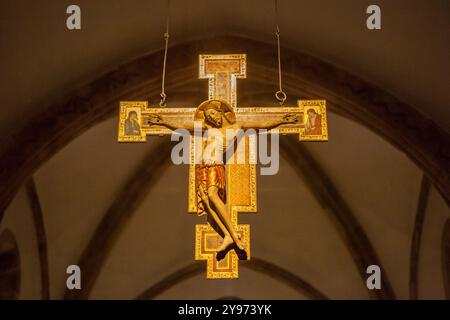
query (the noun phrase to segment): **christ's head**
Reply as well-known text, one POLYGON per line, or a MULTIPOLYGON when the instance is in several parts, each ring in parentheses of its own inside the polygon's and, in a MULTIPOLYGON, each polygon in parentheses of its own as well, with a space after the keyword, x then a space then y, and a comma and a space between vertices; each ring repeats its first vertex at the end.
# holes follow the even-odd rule
POLYGON ((206 105, 204 109, 205 121, 208 124, 214 127, 218 128, 222 127, 223 121, 223 112, 220 107, 220 102, 215 101, 211 101, 210 103, 206 105))
POLYGON ((199 105, 195 114, 194 119, 203 121, 207 125, 216 128, 221 128, 230 124, 234 124, 236 121, 236 117, 232 108, 230 104, 225 101, 214 99, 212 100, 208 100, 203 102, 199 105))

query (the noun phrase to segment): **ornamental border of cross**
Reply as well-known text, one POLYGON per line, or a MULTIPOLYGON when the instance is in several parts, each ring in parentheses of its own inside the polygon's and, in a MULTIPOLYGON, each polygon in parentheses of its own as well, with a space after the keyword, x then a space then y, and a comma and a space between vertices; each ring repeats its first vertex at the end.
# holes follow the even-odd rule
MULTIPOLYGON (((258 107, 242 108, 237 105, 237 79, 246 78, 247 60, 246 54, 200 54, 199 59, 199 79, 208 79, 208 99, 217 99, 229 102, 233 109, 238 120, 255 121, 269 120, 280 117, 287 113, 295 114, 301 120, 296 124, 286 124, 270 131, 282 134, 299 134, 299 141, 328 141, 328 134, 326 100, 298 100, 297 107, 258 107), (307 113, 312 108, 320 117, 320 133, 308 133, 307 126, 308 117, 307 113)), ((222 260, 218 261, 214 250, 221 244, 221 238, 209 223, 196 225, 195 246, 195 260, 207 260, 207 270, 206 275, 207 279, 238 278, 238 259, 250 260, 250 226, 246 224, 238 224, 238 213, 256 213, 257 209, 256 176, 256 164, 227 164, 226 183, 227 204, 234 226, 246 245, 246 257, 238 256, 234 250, 230 250, 222 260)), ((168 118, 175 118, 181 122, 193 122, 196 108, 164 107, 149 107, 147 101, 121 101, 118 131, 118 142, 145 142, 147 135, 167 135, 173 132, 169 129, 161 126, 149 125, 147 120, 150 115, 162 115, 168 118), (139 125, 139 134, 126 134, 126 127, 125 122, 131 110, 136 112, 139 125)), ((195 138, 191 137, 188 195, 188 213, 196 213, 195 166, 194 160, 196 149, 195 138)), ((250 139, 246 138, 246 148, 253 148, 250 139)), ((248 149, 246 153, 248 159, 248 149)))

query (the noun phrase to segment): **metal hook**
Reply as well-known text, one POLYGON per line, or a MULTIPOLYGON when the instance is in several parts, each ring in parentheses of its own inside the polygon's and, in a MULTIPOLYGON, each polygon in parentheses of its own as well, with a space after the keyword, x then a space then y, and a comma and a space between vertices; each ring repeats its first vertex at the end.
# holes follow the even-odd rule
POLYGON ((167 96, 163 91, 160 95, 161 97, 160 104, 159 102, 160 107, 164 107, 166 106, 166 102, 165 101, 167 96))
POLYGON ((276 99, 280 102, 280 105, 283 105, 284 103, 287 98, 287 97, 284 91, 278 90, 275 94, 276 99))

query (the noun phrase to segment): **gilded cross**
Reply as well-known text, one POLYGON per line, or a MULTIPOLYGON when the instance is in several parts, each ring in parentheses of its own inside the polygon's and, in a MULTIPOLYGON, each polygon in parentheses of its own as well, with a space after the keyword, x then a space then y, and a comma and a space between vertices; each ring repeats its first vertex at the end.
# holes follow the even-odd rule
MULTIPOLYGON (((238 107, 236 83, 238 78, 246 78, 246 54, 216 55, 203 54, 199 56, 199 79, 208 79, 208 99, 227 102, 230 107, 229 113, 240 123, 253 124, 257 127, 263 123, 277 123, 277 127, 270 131, 285 134, 298 134, 301 141, 324 141, 328 140, 326 105, 325 100, 308 100, 298 101, 298 107, 260 107, 244 108, 238 107), (280 122, 286 115, 295 116, 296 122, 280 122)), ((224 190, 226 210, 229 212, 231 223, 242 245, 241 249, 235 246, 219 252, 217 250, 223 247, 224 235, 218 233, 218 229, 211 217, 215 210, 209 211, 207 223, 196 225, 195 242, 195 259, 207 261, 207 279, 238 278, 238 260, 250 260, 250 225, 238 223, 238 213, 257 213, 256 176, 256 165, 250 161, 254 140, 246 137, 240 143, 244 144, 245 163, 226 163, 224 190)), ((198 108, 148 107, 147 101, 128 101, 120 103, 120 112, 118 142, 146 142, 146 135, 162 135, 171 134, 172 129, 179 127, 191 127, 200 114, 204 119, 206 112, 202 103, 198 108), (155 117, 177 124, 172 126, 162 125, 157 121, 151 120, 155 117)), ((191 141, 188 194, 188 213, 199 213, 199 207, 207 203, 208 199, 200 205, 203 193, 199 191, 199 169, 193 161, 199 149, 196 140, 192 136, 191 141)))

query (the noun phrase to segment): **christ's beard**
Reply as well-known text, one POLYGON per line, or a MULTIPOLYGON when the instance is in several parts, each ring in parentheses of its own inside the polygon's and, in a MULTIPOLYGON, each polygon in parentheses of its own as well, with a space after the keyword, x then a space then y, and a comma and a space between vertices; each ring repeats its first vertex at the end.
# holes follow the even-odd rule
POLYGON ((223 127, 222 126, 222 121, 220 120, 216 120, 211 118, 209 119, 208 120, 209 124, 217 128, 223 127))

